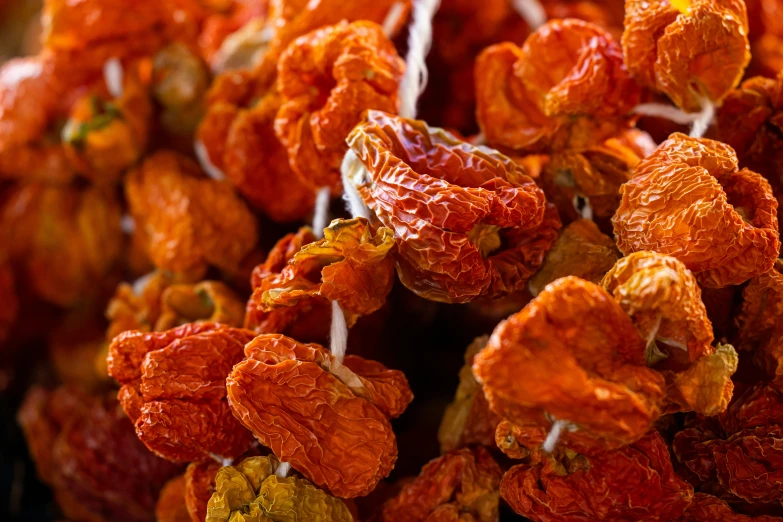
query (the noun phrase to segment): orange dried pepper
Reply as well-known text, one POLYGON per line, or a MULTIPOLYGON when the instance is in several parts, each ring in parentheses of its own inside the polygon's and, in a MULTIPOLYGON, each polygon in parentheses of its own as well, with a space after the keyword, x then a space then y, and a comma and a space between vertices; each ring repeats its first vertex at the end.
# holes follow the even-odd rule
MULTIPOLYGON (((331 305, 322 299, 304 299, 289 307, 281 307, 267 312, 253 297, 247 301, 244 326, 260 333, 282 333, 294 338, 309 341, 326 339, 331 318, 331 305)), ((279 279, 286 266, 303 247, 316 241, 316 238, 309 227, 303 227, 296 233, 289 234, 280 239, 272 249, 263 263, 256 266, 252 273, 251 284, 255 294, 265 281, 279 279)))
POLYGON ((232 414, 226 399, 225 379, 232 367, 242 359, 243 346, 255 337, 250 331, 222 326, 215 323, 188 324, 160 333, 125 332, 114 339, 110 345, 108 361, 110 375, 122 385, 118 396, 125 411, 134 423, 140 440, 153 452, 171 461, 201 461, 216 456, 234 458, 246 450, 252 441, 252 434, 241 427, 232 414))
POLYGON ((631 180, 621 187, 621 203, 612 220, 619 249, 626 254, 642 250, 654 251, 675 257, 694 273, 701 285, 718 288, 743 282, 771 268, 780 248, 777 218, 777 204, 768 182, 761 176, 746 169, 738 170, 737 156, 729 146, 708 139, 690 138, 676 132, 652 154, 638 164, 631 180))
POLYGON ((338 302, 345 313, 348 326, 352 326, 359 316, 367 315, 382 307, 394 281, 394 262, 391 256, 394 240, 392 231, 384 226, 374 231, 367 220, 359 218, 348 220, 334 220, 324 231, 324 239, 304 245, 290 260, 279 274, 271 274, 255 286, 252 298, 258 308, 265 312, 272 312, 278 308, 296 306, 303 300, 322 299, 338 302))
POLYGON ((481 447, 465 448, 449 452, 425 465, 418 477, 404 487, 398 495, 384 503, 375 521, 382 522, 402 521, 413 522, 461 521, 490 522, 498 521, 499 486, 502 473, 500 468, 486 449, 481 447))
POLYGON ((258 230, 256 219, 234 192, 230 185, 204 177, 192 161, 175 153, 163 151, 147 157, 143 164, 126 176, 125 187, 130 212, 136 223, 134 234, 139 236, 150 258, 157 268, 198 278, 204 274, 210 264, 230 273, 238 270, 243 259, 257 244, 258 230))
POLYGON ((479 57, 476 64, 477 118, 482 131, 490 145, 528 152, 565 150, 580 150, 600 143, 629 125, 627 113, 639 102, 640 90, 625 70, 620 47, 607 32, 595 25, 574 19, 549 21, 529 37, 521 48, 508 42, 488 47, 479 57))
POLYGON ((738 349, 752 351, 754 362, 770 377, 772 386, 783 389, 783 328, 783 272, 783 265, 781 261, 777 261, 774 267, 768 271, 753 278, 743 291, 743 300, 742 307, 736 319, 739 330, 738 334, 739 340, 738 349))
POLYGON ((104 326, 100 320, 100 316, 93 307, 81 307, 70 311, 48 334, 49 357, 56 374, 60 382, 67 385, 79 386, 86 390, 97 390, 105 387, 107 376, 105 372, 99 372, 95 363, 97 357, 101 354, 105 357, 106 340, 104 334, 104 326))
POLYGON ((646 354, 647 365, 661 371, 667 378, 669 386, 668 399, 671 403, 667 411, 682 409, 708 415, 714 415, 726 409, 734 388, 731 378, 737 367, 737 356, 731 345, 720 345, 716 348, 712 348, 713 336, 712 326, 701 298, 701 292, 692 273, 678 259, 651 252, 636 252, 619 260, 603 279, 602 286, 611 294, 629 316, 647 345, 646 354))
POLYGON ((665 521, 676 520, 685 511, 693 496, 693 488, 675 474, 666 445, 660 435, 654 431, 630 445, 588 456, 569 453, 559 456, 546 456, 541 463, 516 465, 506 472, 500 486, 501 495, 517 513, 538 521, 610 521, 614 522, 665 521))
POLYGON ((500 324, 495 330, 487 346, 474 359, 473 370, 493 411, 517 425, 548 429, 553 419, 569 421, 575 427, 561 437, 565 446, 614 448, 635 441, 644 435, 660 415, 665 393, 664 377, 645 366, 645 345, 628 316, 607 292, 597 285, 572 277, 565 277, 549 285, 524 309, 500 324), (524 372, 528 378, 519 379, 520 372, 524 372))
POLYGON ((192 522, 185 502, 185 475, 180 475, 167 482, 163 488, 157 501, 155 512, 155 517, 157 522, 192 522))
POLYGON ((650 1, 626 0, 625 28, 622 39, 624 58, 630 72, 644 85, 669 96, 677 106, 688 112, 698 112, 702 107, 705 99, 717 105, 738 84, 750 59, 747 11, 743 0, 654 0, 650 1))
POLYGON ((133 68, 126 68, 121 95, 114 99, 108 99, 101 94, 91 93, 80 98, 73 107, 61 135, 65 154, 75 170, 94 182, 116 182, 125 170, 135 164, 141 157, 146 147, 152 113, 152 105, 144 86, 133 68))
POLYGON ((423 122, 396 117, 377 111, 368 111, 363 122, 356 127, 347 140, 352 150, 346 157, 347 178, 383 225, 393 229, 398 250, 397 269, 401 282, 422 297, 437 301, 459 303, 478 297, 498 297, 524 289, 527 281, 543 262, 544 255, 554 242, 561 223, 553 206, 547 206, 544 194, 526 174, 524 169, 505 156, 486 148, 476 147, 460 141, 441 129, 430 128, 423 122), (434 200, 440 202, 436 207, 429 203, 434 200))
POLYGON ((215 491, 215 477, 218 471, 222 468, 222 464, 213 461, 189 464, 185 473, 185 502, 192 521, 199 522, 205 520, 207 512, 207 505, 212 495, 215 491))
POLYGON ((547 255, 541 268, 535 276, 530 280, 529 289, 534 296, 539 294, 545 286, 558 279, 569 275, 576 276, 594 283, 599 283, 605 274, 612 268, 619 257, 614 241, 600 231, 593 221, 582 219, 570 224, 563 229, 557 241, 547 255))
POLYGON ((216 322, 228 326, 241 327, 244 316, 244 304, 234 292, 226 285, 220 282, 212 281, 203 281, 194 285, 176 284, 169 287, 164 291, 161 297, 161 313, 155 325, 154 331, 166 330, 187 323, 202 321, 216 322))
POLYGON ((163 48, 153 58, 152 67, 151 90, 156 100, 162 105, 163 109, 160 120, 167 129, 176 134, 192 134, 203 114, 204 106, 204 98, 209 82, 207 71, 202 61, 186 46, 180 43, 174 43, 163 48))
POLYGON ((472 370, 473 359, 478 352, 486 346, 489 337, 483 336, 475 339, 468 348, 464 356, 465 362, 459 373, 459 385, 453 400, 445 410, 438 431, 438 439, 440 444, 441 454, 473 444, 479 444, 492 448, 495 438, 495 431, 500 419, 490 409, 481 387, 473 375, 472 370))
POLYGON ((52 486, 56 500, 64 516, 72 520, 87 520, 95 522, 145 522, 153 519, 156 500, 160 490, 169 479, 181 472, 181 467, 152 455, 138 440, 131 425, 114 398, 97 395, 88 395, 74 388, 60 387, 51 392, 34 386, 28 393, 18 413, 18 421, 24 432, 41 479, 52 486))
POLYGON ((360 121, 365 110, 374 109, 396 114, 398 107, 397 93, 404 70, 404 61, 398 56, 393 44, 377 23, 358 21, 349 24, 345 22, 322 28, 298 39, 287 48, 280 58, 278 65, 277 89, 282 102, 275 119, 275 133, 287 149, 291 168, 305 183, 316 189, 327 185, 335 195, 341 192, 340 166, 348 146, 344 143, 353 128, 360 121))
POLYGON ((308 479, 339 497, 348 498, 367 494, 392 470, 397 457, 396 440, 388 419, 400 415, 413 398, 403 373, 355 356, 347 356, 341 365, 321 345, 311 344, 305 345, 281 335, 265 334, 257 337, 245 347, 246 359, 234 367, 226 382, 230 404, 235 417, 281 460, 288 462, 308 479))
POLYGON ((67 308, 100 292, 104 284, 112 282, 110 273, 119 260, 122 243, 122 232, 120 226, 121 210, 115 192, 97 187, 49 186, 39 183, 30 183, 14 187, 0 213, 0 232, 7 247, 11 263, 19 269, 16 273, 41 299, 67 308))

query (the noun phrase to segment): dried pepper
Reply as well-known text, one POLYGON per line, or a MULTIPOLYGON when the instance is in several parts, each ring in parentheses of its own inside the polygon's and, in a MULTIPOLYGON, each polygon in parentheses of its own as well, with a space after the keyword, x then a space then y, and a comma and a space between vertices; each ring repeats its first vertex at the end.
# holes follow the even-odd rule
POLYGON ((492 522, 498 519, 499 487, 502 471, 487 450, 481 447, 474 448, 464 448, 449 452, 425 465, 418 477, 404 487, 399 494, 385 503, 374 520, 378 522, 388 522, 402 520, 413 522, 425 522, 469 520, 479 522, 492 522))
POLYGON ((608 32, 595 25, 575 19, 550 21, 531 35, 520 48, 510 43, 503 43, 484 49, 476 64, 477 118, 482 131, 490 145, 531 152, 544 152, 568 149, 579 150, 596 145, 617 134, 628 125, 628 112, 639 102, 640 90, 625 69, 620 47, 608 32))
POLYGON ((742 0, 719 1, 715 0, 656 0, 650 1, 626 0, 625 26, 622 41, 624 58, 629 70, 642 84, 668 95, 677 106, 688 112, 697 112, 702 109, 705 100, 718 105, 733 87, 738 84, 750 59, 747 10, 742 0))
POLYGON ((184 325, 161 333, 124 332, 114 339, 110 345, 108 361, 109 372, 122 386, 118 395, 123 408, 134 423, 140 440, 153 452, 172 461, 195 461, 208 460, 215 455, 226 458, 236 457, 245 451, 252 441, 252 435, 241 427, 232 414, 226 399, 226 377, 231 371, 232 366, 242 360, 243 348, 255 335, 250 331, 222 326, 215 323, 197 323, 184 325))
POLYGON ((208 462, 194 463, 189 464, 185 473, 185 502, 192 521, 200 522, 206 519, 208 502, 215 491, 215 478, 219 470, 224 466, 213 460, 208 462))
POLYGON ((72 388, 61 387, 51 392, 38 387, 30 390, 17 416, 28 441, 40 477, 52 486, 61 509, 68 519, 101 522, 145 522, 153 520, 156 501, 160 490, 168 480, 180 472, 180 467, 152 455, 136 438, 131 424, 113 398, 87 395, 72 388))
POLYGON ((185 475, 180 475, 170 480, 162 489, 155 508, 155 517, 157 522, 192 522, 185 501, 185 475))
POLYGON ((718 520, 725 522, 778 522, 782 519, 778 517, 761 515, 754 517, 735 513, 726 502, 708 494, 700 493, 695 493, 691 503, 681 517, 676 520, 683 522, 712 522, 718 520))
POLYGON ((543 264, 537 274, 530 280, 529 289, 534 296, 539 294, 548 284, 562 277, 569 276, 576 276, 594 283, 599 283, 603 277, 615 264, 620 256, 613 241, 601 232, 594 222, 586 219, 581 219, 570 224, 563 229, 555 244, 547 254, 543 264))
POLYGON ((193 132, 204 110, 204 97, 209 84, 208 75, 204 65, 197 55, 183 43, 174 43, 163 48, 152 59, 151 92, 164 109, 160 117, 162 123, 169 130, 177 134, 189 134, 193 132))
POLYGON ((567 452, 557 456, 545 456, 541 462, 533 464, 520 464, 513 467, 504 475, 500 487, 500 494, 516 512, 537 522, 599 520, 616 522, 659 521, 677 520, 688 506, 693 496, 693 489, 674 472, 667 447, 660 435, 653 431, 629 446, 588 456, 567 452))
POLYGON ((459 384, 453 401, 446 409, 443 415, 438 432, 438 439, 440 443, 441 452, 446 453, 473 444, 478 444, 492 448, 495 438, 495 431, 500 420, 490 409, 481 387, 473 375, 472 370, 473 359, 478 352, 486 346, 489 337, 484 336, 475 339, 468 348, 465 354, 465 363, 459 373, 459 384))
POLYGON ((119 260, 122 243, 122 232, 120 226, 120 204, 113 192, 96 187, 49 186, 39 182, 15 186, 0 210, 0 233, 12 264, 17 267, 16 273, 21 285, 21 280, 45 301, 64 307, 69 307, 99 292, 101 284, 111 283, 111 272, 119 260))
POLYGON ((324 231, 324 239, 303 245, 282 270, 279 274, 271 273, 256 285, 251 299, 260 311, 272 313, 282 307, 297 307, 300 302, 319 299, 338 302, 345 313, 349 328, 359 316, 371 314, 382 306, 394 283, 394 262, 391 256, 394 240, 392 231, 384 226, 374 230, 364 218, 357 218, 350 220, 334 220, 324 231))
POLYGON ((779 388, 783 385, 783 366, 780 361, 783 356, 783 299, 783 278, 781 261, 777 261, 774 267, 768 271, 753 278, 743 291, 743 302, 741 310, 736 319, 739 327, 739 349, 752 351, 755 363, 772 379, 771 384, 779 388))
POLYGON ((198 278, 204 274, 210 264, 230 273, 238 270, 244 257, 250 253, 257 241, 258 230, 255 218, 229 185, 202 176, 197 166, 189 159, 171 152, 158 152, 148 157, 140 167, 127 175, 125 187, 131 214, 136 224, 134 233, 145 247, 148 256, 158 268, 198 278))
MULTIPOLYGON (((289 307, 282 307, 266 312, 263 307, 252 298, 247 302, 244 326, 260 333, 283 333, 291 337, 308 341, 326 338, 331 314, 331 307, 328 302, 318 299, 304 299, 289 307)), ((280 279, 283 271, 294 257, 303 247, 316 241, 316 238, 309 227, 303 227, 296 233, 289 234, 280 239, 272 249, 263 263, 256 266, 252 273, 251 284, 255 294, 265 281, 280 279)))
POLYGON ((348 147, 344 142, 355 125, 360 122, 364 111, 370 109, 397 113, 397 93, 404 70, 404 63, 379 25, 364 21, 349 23, 344 22, 320 29, 298 39, 290 45, 282 55, 278 64, 277 90, 280 94, 282 103, 275 118, 275 132, 288 151, 290 167, 305 183, 315 188, 327 186, 337 195, 341 190, 340 166, 348 147))
POLYGON ((412 399, 412 394, 402 373, 356 356, 348 356, 341 364, 321 346, 314 344, 305 345, 281 335, 265 334, 257 337, 245 347, 246 359, 234 367, 226 382, 231 407, 238 420, 281 460, 288 462, 308 479, 339 497, 348 498, 368 494, 381 479, 389 474, 397 457, 396 440, 388 419, 399 416, 412 399))
POLYGON ((731 345, 712 347, 713 337, 712 326, 701 298, 701 292, 692 273, 678 259, 650 252, 636 252, 619 260, 603 279, 602 286, 611 294, 629 316, 647 345, 645 357, 648 365, 662 372, 667 377, 669 410, 683 409, 713 416, 725 410, 732 395, 733 385, 731 378, 737 367, 737 356, 731 345))
POLYGON ((574 277, 565 277, 549 285, 524 309, 500 324, 495 330, 487 346, 474 359, 473 370, 493 411, 513 423, 541 434, 541 443, 554 419, 567 420, 575 428, 562 435, 563 444, 577 448, 600 446, 612 449, 632 442, 644 435, 660 415, 665 395, 665 383, 662 375, 646 366, 645 344, 630 319, 617 302, 599 286, 574 277), (525 372, 528 378, 518 379, 520 372, 525 372))
POLYGON ((642 250, 650 250, 675 257, 694 273, 701 285, 718 288, 744 282, 772 267, 780 248, 777 218, 777 202, 767 181, 761 176, 746 169, 738 170, 738 160, 733 150, 725 144, 707 139, 692 138, 676 133, 658 147, 656 151, 637 165, 632 179, 621 187, 621 203, 612 220, 619 249, 626 254, 642 250))
POLYGON ((208 503, 206 522, 225 522, 239 520, 249 522, 286 521, 306 520, 316 522, 350 522, 354 520, 347 506, 340 500, 313 486, 309 481, 295 476, 279 477, 274 473, 281 463, 272 456, 247 458, 235 466, 227 466, 218 471, 215 481, 216 489, 208 503))
POLYGON ((446 302, 466 302, 476 297, 498 297, 522 289, 543 261, 544 255, 554 242, 560 222, 554 207, 547 207, 544 194, 516 163, 495 151, 461 142, 444 131, 427 127, 423 122, 399 118, 376 111, 368 111, 363 122, 356 127, 348 139, 351 150, 346 158, 347 177, 382 224, 393 229, 398 250, 397 269, 401 283, 424 298, 446 302), (427 204, 433 199, 441 202, 437 207, 427 204))

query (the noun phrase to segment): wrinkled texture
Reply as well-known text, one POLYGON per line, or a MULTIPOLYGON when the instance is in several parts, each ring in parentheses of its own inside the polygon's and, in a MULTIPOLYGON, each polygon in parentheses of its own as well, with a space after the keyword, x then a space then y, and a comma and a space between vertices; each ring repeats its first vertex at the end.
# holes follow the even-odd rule
POLYGON ((614 265, 619 258, 619 254, 612 240, 607 236, 601 233, 598 227, 591 220, 581 219, 570 224, 562 230, 557 241, 547 255, 541 268, 535 276, 530 280, 529 289, 534 296, 539 294, 547 285, 562 277, 569 276, 575 276, 594 283, 599 283, 603 277, 614 265))
POLYGON ((498 519, 499 486, 502 473, 500 468, 487 450, 481 447, 473 449, 465 448, 449 452, 425 465, 418 477, 404 487, 399 494, 385 503, 374 522, 394 522, 398 521, 415 522, 460 521, 493 522, 498 519))
POLYGON ((495 439, 495 430, 500 420, 490 409, 481 387, 473 376, 472 369, 473 360, 476 354, 487 345, 488 337, 484 336, 475 339, 465 352, 465 363, 459 371, 459 384, 453 400, 445 410, 438 431, 438 439, 440 444, 441 454, 474 444, 492 447, 495 439))
POLYGON ((682 522, 711 522, 715 521, 730 522, 780 522, 781 517, 765 516, 764 515, 753 517, 735 513, 727 503, 713 496, 702 493, 696 493, 691 503, 681 517, 676 520, 682 522))
POLYGON ((739 349, 752 351, 755 363, 766 372, 767 376, 771 378, 771 384, 780 389, 783 385, 783 331, 783 281, 783 275, 780 271, 783 267, 779 260, 772 269, 753 278, 743 291, 742 295, 743 299, 742 307, 736 319, 739 329, 739 349))
POLYGON ((513 467, 504 475, 500 488, 501 495, 516 512, 537 522, 604 520, 615 522, 665 521, 674 520, 683 513, 693 497, 693 489, 675 474, 666 445, 657 432, 652 432, 631 445, 589 457, 581 456, 544 457, 543 462, 534 465, 520 464, 513 467))
MULTIPOLYGON (((292 306, 277 308, 268 312, 251 296, 246 306, 244 326, 260 333, 282 333, 293 338, 309 341, 326 338, 331 318, 331 306, 327 301, 320 299, 302 299, 292 306)), ((287 265, 303 247, 318 240, 309 227, 302 227, 295 233, 288 234, 281 238, 270 251, 265 261, 254 268, 251 278, 251 285, 255 295, 265 281, 280 279, 287 265)))
POLYGON ((110 345, 108 361, 109 372, 122 386, 118 395, 124 410, 134 422, 139 439, 153 452, 171 461, 201 461, 210 459, 215 455, 226 458, 236 457, 245 451, 252 441, 252 435, 241 427, 232 414, 226 399, 225 379, 232 367, 242 359, 244 345, 253 339, 254 334, 250 331, 226 327, 213 323, 188 324, 160 333, 125 332, 114 339, 110 345))
POLYGON ((192 521, 199 522, 204 521, 206 517, 208 502, 215 490, 215 478, 217 473, 223 466, 219 463, 213 460, 208 462, 188 464, 185 474, 185 502, 192 521))
POLYGON ((320 29, 298 39, 290 45, 282 55, 278 64, 277 89, 283 101, 275 119, 275 132, 288 151, 291 169, 306 183, 315 188, 329 186, 336 195, 341 191, 340 165, 347 150, 345 139, 360 120, 364 111, 370 108, 396 114, 398 106, 397 93, 405 66, 392 44, 379 25, 371 22, 359 21, 348 24, 344 22, 320 29))
POLYGON ((138 236, 148 255, 157 268, 189 275, 197 278, 204 274, 210 264, 230 273, 238 270, 243 259, 257 243, 258 227, 254 217, 228 184, 203 177, 195 163, 183 156, 163 151, 147 157, 142 165, 127 176, 125 186, 130 212, 136 224, 134 234, 138 236))
POLYGON ((222 468, 216 475, 216 489, 208 503, 206 522, 226 522, 240 520, 247 522, 295 522, 301 520, 317 522, 350 522, 354 520, 345 504, 340 500, 315 487, 309 481, 293 476, 281 478, 275 475, 275 471, 280 464, 274 457, 252 457, 244 460, 237 465, 222 468))
POLYGON ((394 262, 391 254, 394 247, 393 231, 383 226, 374 231, 367 221, 361 217, 349 220, 335 220, 323 231, 324 239, 303 245, 280 273, 260 280, 260 285, 255 287, 251 299, 262 312, 273 312, 282 307, 297 306, 302 300, 321 299, 339 302, 350 328, 359 316, 368 315, 382 307, 394 283, 394 262))
POLYGON ((430 128, 423 122, 395 117, 376 111, 368 111, 363 122, 354 129, 347 140, 354 155, 347 178, 357 189, 365 202, 383 224, 393 230, 398 251, 397 271, 402 283, 420 296, 442 302, 463 303, 480 296, 493 298, 524 289, 527 281, 539 267, 547 250, 554 244, 560 221, 554 208, 546 205, 544 194, 526 174, 524 168, 491 149, 469 145, 440 129, 430 128))
POLYGON ((690 138, 676 132, 652 154, 638 164, 631 180, 621 187, 621 203, 612 220, 618 248, 626 254, 642 250, 649 250, 672 256, 683 262, 694 274, 701 285, 716 288, 742 283, 772 267, 780 248, 777 215, 778 204, 767 181, 762 176, 745 169, 739 171, 737 157, 731 148, 719 142, 706 139, 690 138))
POLYGON ((107 282, 112 286, 110 273, 119 259, 122 245, 122 232, 120 226, 120 204, 113 192, 94 187, 87 188, 47 186, 40 182, 15 186, 0 210, 0 241, 8 250, 8 256, 21 284, 22 279, 43 300, 64 307, 70 307, 97 294, 107 282))
POLYGON ((40 477, 52 487, 63 514, 70 519, 94 522, 152 522, 159 491, 168 480, 180 472, 180 468, 153 455, 138 441, 129 422, 114 399, 100 396, 89 396, 75 389, 62 387, 51 392, 34 386, 28 393, 18 413, 18 422, 22 426, 40 477))
POLYGON ((549 21, 531 35, 521 48, 511 43, 502 43, 486 48, 476 60, 477 121, 489 144, 526 152, 547 152, 568 149, 578 151, 600 143, 629 125, 627 113, 639 102, 640 90, 625 68, 620 47, 608 32, 595 25, 575 19, 549 21))
POLYGON ((632 320, 642 338, 647 342, 646 364, 661 371, 669 382, 668 400, 674 404, 667 409, 672 412, 679 408, 707 415, 714 415, 726 409, 733 390, 731 376, 737 368, 737 356, 731 346, 714 349, 712 326, 701 298, 701 292, 692 273, 677 259, 652 252, 636 252, 619 260, 603 279, 602 285, 615 299, 632 320))
POLYGON ((226 382, 230 404, 236 418, 282 461, 288 462, 308 479, 339 497, 348 498, 368 494, 381 479, 389 474, 397 457, 396 440, 388 419, 400 415, 413 397, 402 372, 386 369, 383 365, 354 356, 347 356, 341 366, 322 346, 314 344, 305 345, 280 335, 267 334, 256 337, 245 349, 246 359, 234 367, 226 382))
POLYGON ((674 2, 667 0, 626 0, 625 28, 622 39, 623 54, 629 71, 644 85, 668 95, 677 106, 688 112, 699 112, 705 99, 718 105, 733 87, 738 84, 750 59, 747 11, 743 0, 693 0, 674 2))
POLYGON ((473 373, 482 386, 492 411, 515 424, 548 431, 552 418, 566 420, 574 425, 574 430, 563 433, 560 440, 564 446, 614 448, 633 442, 644 435, 661 413, 665 391, 664 377, 645 365, 645 344, 630 319, 611 295, 595 284, 570 276, 549 285, 521 311, 498 325, 485 348, 474 358, 473 373), (517 377, 523 372, 527 376, 524 380, 517 377))

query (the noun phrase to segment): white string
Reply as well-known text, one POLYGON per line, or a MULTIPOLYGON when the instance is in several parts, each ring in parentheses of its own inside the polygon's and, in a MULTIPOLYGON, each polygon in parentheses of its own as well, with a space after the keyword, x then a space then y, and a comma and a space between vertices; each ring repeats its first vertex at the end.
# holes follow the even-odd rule
POLYGON ((713 121, 715 114, 715 105, 708 99, 702 97, 701 102, 702 109, 698 112, 694 113, 687 113, 673 106, 656 103, 647 103, 636 106, 631 112, 637 114, 648 116, 664 118, 681 125, 691 125, 690 137, 702 138, 713 121))
POLYGON ((532 30, 536 30, 547 22, 547 16, 545 11, 541 4, 538 0, 512 0, 512 5, 517 12, 527 23, 532 30))
POLYGON ((225 174, 211 162, 208 151, 204 145, 199 139, 194 142, 194 150, 197 158, 203 170, 211 178, 220 181, 225 179, 225 174))
POLYGON ((275 475, 279 478, 285 478, 289 473, 291 468, 291 464, 287 462, 281 462, 275 471, 275 475))
POLYGON ((332 318, 330 336, 330 347, 331 353, 337 363, 342 364, 347 348, 348 331, 344 313, 338 301, 332 301, 332 318))
POLYGON ((134 233, 136 227, 134 218, 128 214, 124 214, 121 218, 120 223, 121 229, 124 234, 130 235, 134 233))
POLYGON ((328 223, 328 216, 330 197, 330 187, 322 187, 317 191, 314 208, 313 223, 312 227, 314 234, 319 239, 324 238, 324 230, 328 223))
POLYGON ((425 61, 432 44, 432 19, 440 4, 440 0, 414 0, 412 16, 413 21, 410 29, 408 41, 408 53, 406 59, 406 70, 399 87, 400 109, 400 115, 405 118, 415 118, 417 100, 426 87, 428 80, 428 72, 425 61))
POLYGON ((547 453, 552 453, 554 450, 564 430, 575 431, 576 427, 567 421, 561 420, 555 420, 546 439, 542 446, 543 451, 547 453))
POLYGON ((347 209, 353 218, 360 217, 370 220, 370 212, 363 200, 357 189, 357 185, 366 182, 369 173, 353 151, 349 149, 344 157, 341 167, 341 175, 344 192, 343 196, 347 209))
POLYGON ((108 59, 104 64, 103 69, 104 80, 110 94, 115 98, 120 98, 123 93, 123 71, 122 64, 117 57, 108 59))
POLYGON ((405 2, 395 2, 389 10, 382 24, 383 31, 387 36, 391 37, 393 32, 399 25, 400 20, 405 10, 405 2))
POLYGON ((233 459, 231 458, 224 458, 214 453, 209 453, 210 457, 224 467, 233 465, 233 459))

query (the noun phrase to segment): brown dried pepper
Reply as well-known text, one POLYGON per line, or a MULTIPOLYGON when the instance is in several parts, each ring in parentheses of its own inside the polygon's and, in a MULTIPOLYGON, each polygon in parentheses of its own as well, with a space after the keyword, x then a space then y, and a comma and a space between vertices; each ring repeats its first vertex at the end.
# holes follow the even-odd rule
POLYGON ((665 392, 664 377, 645 365, 645 344, 625 312, 601 287, 574 277, 565 277, 549 285, 524 309, 500 324, 495 330, 487 347, 474 358, 473 370, 494 412, 521 427, 527 427, 543 434, 548 430, 553 418, 570 422, 575 427, 561 436, 564 446, 578 448, 604 447, 613 448, 633 442, 644 435, 661 413, 665 392), (518 379, 520 372, 527 373, 527 379, 518 379))
POLYGON ((625 70, 620 47, 606 31, 595 25, 575 19, 550 21, 531 35, 520 48, 510 43, 503 43, 486 48, 476 62, 477 120, 490 145, 528 152, 544 152, 568 149, 577 151, 595 145, 618 134, 620 130, 628 126, 628 112, 639 102, 640 90, 625 70))
POLYGON ((472 373, 472 366, 475 355, 487 345, 488 337, 484 336, 475 339, 468 348, 465 354, 465 363, 459 373, 459 384, 454 398, 444 412, 438 431, 438 438, 442 454, 468 445, 475 444, 492 447, 495 439, 495 430, 501 419, 490 410, 482 389, 472 373))
POLYGON ((573 522, 590 520, 619 522, 662 521, 676 520, 688 506, 693 496, 693 489, 675 474, 666 444, 658 433, 654 431, 630 445, 588 456, 566 453, 559 456, 545 456, 541 462, 533 464, 518 464, 505 473, 500 486, 501 495, 517 513, 540 522, 568 521, 573 522))
POLYGON ((349 23, 344 22, 317 30, 294 41, 281 56, 278 65, 277 88, 283 101, 275 119, 275 132, 288 151, 291 169, 306 183, 315 189, 328 186, 335 195, 341 192, 340 166, 348 147, 344 142, 355 125, 360 122, 364 111, 370 108, 396 114, 398 107, 397 93, 404 70, 404 62, 398 55, 392 43, 377 24, 365 21, 349 23))
POLYGON ((347 178, 357 189, 366 203, 384 225, 394 230, 398 250, 397 269, 401 282, 422 297, 438 301, 460 303, 479 297, 499 297, 524 288, 527 281, 542 263, 544 254, 555 241, 560 222, 554 207, 547 207, 544 194, 516 163, 495 151, 461 142, 441 129, 428 128, 423 122, 395 117, 378 111, 368 111, 363 122, 356 127, 348 139, 351 150, 346 157, 347 178), (436 207, 429 203, 434 200, 440 202, 436 207))
POLYGON ((403 374, 355 356, 347 356, 341 366, 322 346, 314 344, 304 345, 282 335, 266 334, 257 337, 245 347, 246 359, 235 366, 226 382, 231 408, 238 419, 281 460, 288 462, 308 479, 339 497, 348 498, 368 494, 381 479, 388 475, 396 460, 396 441, 388 419, 400 415, 413 397, 403 374))
POLYGON ((264 312, 273 312, 282 307, 297 306, 302 300, 322 299, 338 302, 346 315, 347 326, 351 327, 359 316, 367 315, 382 307, 394 281, 394 262, 391 254, 394 247, 393 231, 385 227, 379 227, 375 231, 363 217, 349 220, 334 220, 324 231, 324 239, 303 245, 278 275, 273 273, 256 284, 251 300, 264 312))
POLYGON ((409 522, 440 522, 457 521, 493 522, 498 520, 499 487, 502 471, 486 449, 481 447, 454 450, 431 461, 423 467, 418 477, 404 487, 399 494, 385 503, 373 521, 380 522, 404 521, 409 522))
POLYGON ((618 247, 626 254, 642 250, 654 251, 675 257, 694 273, 700 284, 709 287, 722 287, 743 282, 771 268, 777 256, 780 245, 777 223, 777 204, 768 182, 762 176, 745 169, 739 171, 737 157, 731 148, 721 143, 706 139, 691 138, 676 132, 652 154, 637 165, 632 179, 621 187, 622 201, 612 220, 618 247))
POLYGON ((127 176, 125 186, 130 212, 136 223, 134 234, 138 236, 148 255, 157 268, 167 270, 198 279, 211 264, 230 273, 238 270, 243 259, 255 246, 258 236, 258 228, 255 218, 230 185, 204 177, 190 159, 172 152, 162 151, 147 157, 143 164, 127 176))
POLYGON ((625 28, 622 40, 623 52, 628 69, 644 85, 668 95, 677 106, 688 112, 696 112, 701 109, 705 98, 718 105, 732 88, 737 85, 750 59, 747 10, 742 0, 656 0, 650 1, 626 0, 625 28))
POLYGON ((681 517, 677 519, 680 522, 711 522, 719 520, 723 522, 780 522, 780 517, 762 515, 754 517, 735 513, 729 505, 724 501, 714 496, 703 493, 696 493, 693 497, 692 501, 681 517))
POLYGON ((668 411, 682 409, 708 415, 714 415, 725 410, 731 398, 733 387, 731 376, 737 368, 737 355, 729 344, 712 348, 713 336, 712 326, 701 298, 701 292, 692 273, 677 259, 652 252, 636 252, 619 260, 603 279, 602 286, 611 294, 633 321, 642 338, 647 342, 646 356, 647 364, 666 375, 668 386, 668 411))
POLYGON ((161 333, 123 332, 111 342, 108 360, 109 372, 122 386, 118 395, 124 410, 134 422, 139 439, 153 452, 172 461, 199 461, 211 459, 215 455, 222 457, 236 457, 245 451, 252 441, 252 435, 241 427, 232 414, 226 399, 225 377, 230 373, 232 366, 242 359, 243 346, 255 336, 250 331, 226 327, 213 323, 188 324, 161 333))

